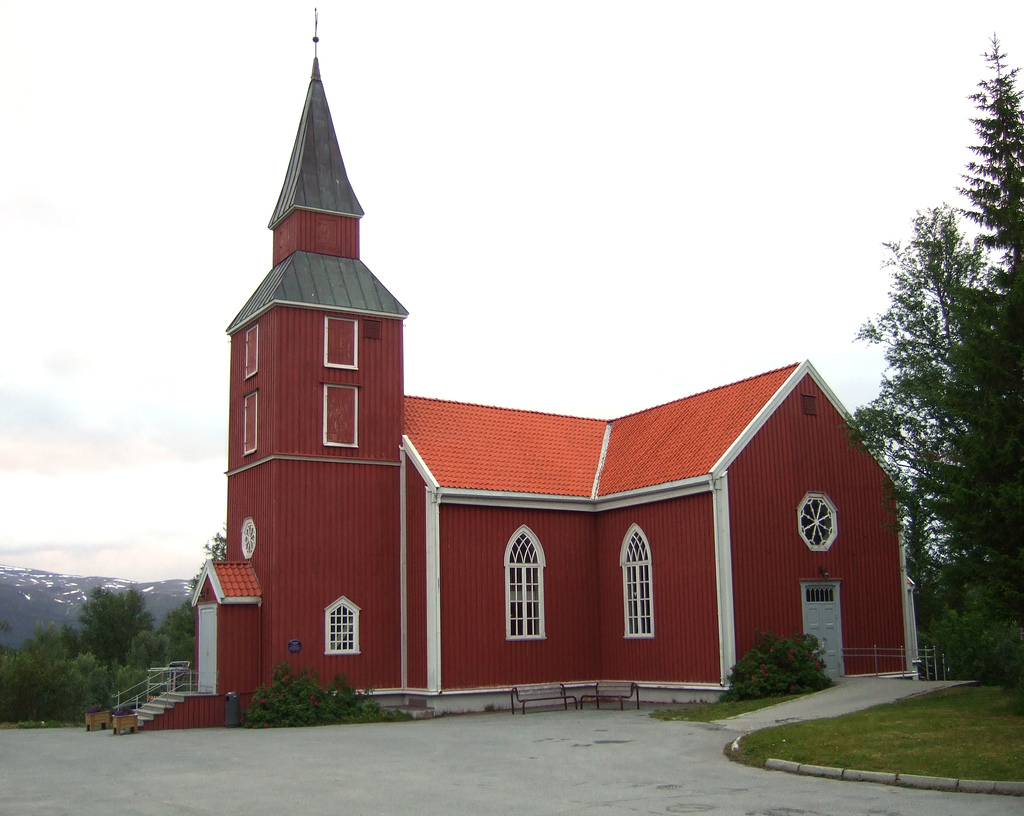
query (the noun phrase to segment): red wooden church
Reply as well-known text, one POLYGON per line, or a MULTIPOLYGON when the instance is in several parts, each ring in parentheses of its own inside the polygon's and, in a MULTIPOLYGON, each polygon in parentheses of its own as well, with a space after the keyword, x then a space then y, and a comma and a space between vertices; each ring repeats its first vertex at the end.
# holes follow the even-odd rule
MULTIPOLYGON (((471 710, 507 704, 509 687, 527 684, 635 680, 644 700, 703 699, 722 689, 732 664, 751 644, 756 630, 815 633, 825 644, 832 674, 874 671, 858 650, 874 646, 898 650, 914 642, 914 620, 900 544, 892 526, 884 473, 874 460, 851 447, 842 429, 844 408, 810 363, 791 365, 609 422, 406 396, 403 387, 403 306, 360 260, 359 225, 363 212, 347 178, 316 60, 280 198, 271 219, 274 266, 231 324, 227 561, 207 564, 196 593, 200 690, 247 697, 280 661, 315 669, 324 683, 338 673, 389 698, 423 697, 437 710, 471 710)), ((902 656, 884 667, 901 672, 909 659, 902 656)))

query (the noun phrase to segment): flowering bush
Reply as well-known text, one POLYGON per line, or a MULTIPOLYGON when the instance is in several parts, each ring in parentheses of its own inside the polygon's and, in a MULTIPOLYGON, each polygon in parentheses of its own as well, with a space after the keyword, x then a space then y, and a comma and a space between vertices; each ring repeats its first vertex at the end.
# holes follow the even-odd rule
POLYGON ((273 667, 271 685, 257 688, 250 704, 243 716, 242 723, 245 727, 258 728, 321 725, 348 722, 380 721, 404 718, 392 712, 384 712, 370 696, 354 689, 348 684, 345 675, 337 675, 331 685, 325 689, 319 685, 316 673, 304 668, 294 674, 286 662, 273 667))
POLYGON ((729 678, 730 688, 721 699, 725 701, 761 698, 791 694, 800 694, 823 689, 833 685, 827 674, 824 659, 818 640, 813 636, 805 634, 796 634, 784 639, 764 630, 756 633, 754 646, 734 665, 729 678))

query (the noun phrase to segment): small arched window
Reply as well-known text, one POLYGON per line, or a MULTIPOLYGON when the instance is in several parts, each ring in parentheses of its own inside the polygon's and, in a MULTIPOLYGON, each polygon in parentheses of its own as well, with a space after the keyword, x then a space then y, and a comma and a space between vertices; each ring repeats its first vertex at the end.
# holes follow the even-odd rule
POLYGON ((343 596, 325 608, 325 654, 359 654, 359 620, 360 608, 343 596))
POLYGON ((544 552, 535 534, 527 526, 518 529, 510 539, 505 551, 506 635, 507 639, 522 639, 541 638, 545 637, 544 624, 543 574, 545 563, 544 552))
POLYGON ((620 551, 620 564, 623 576, 624 620, 624 638, 650 638, 654 637, 651 583, 651 558, 649 546, 644 533, 635 523, 627 532, 620 551))

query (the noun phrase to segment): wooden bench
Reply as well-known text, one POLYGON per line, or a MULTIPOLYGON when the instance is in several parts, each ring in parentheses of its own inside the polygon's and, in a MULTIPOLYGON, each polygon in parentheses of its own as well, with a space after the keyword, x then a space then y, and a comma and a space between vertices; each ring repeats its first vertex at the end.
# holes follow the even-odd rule
POLYGON ((513 687, 510 692, 512 713, 514 714, 517 704, 521 706, 522 712, 525 716, 526 703, 530 703, 550 701, 559 701, 563 703, 565 709, 567 710, 569 700, 573 702, 575 708, 580 707, 577 697, 568 693, 564 684, 551 684, 525 687, 513 687))
POLYGON ((115 736, 123 734, 126 730, 130 733, 138 733, 138 715, 133 713, 131 714, 115 714, 112 719, 113 723, 113 733, 115 736))
POLYGON ((634 682, 598 682, 593 688, 593 693, 582 694, 579 699, 580 707, 588 700, 594 701, 598 710, 602 701, 618 701, 620 710, 624 710, 624 703, 635 696, 637 709, 640 709, 639 686, 634 682))
POLYGON ((85 726, 87 731, 95 730, 97 727, 101 729, 107 729, 111 723, 111 716, 109 711, 95 711, 85 713, 85 726))

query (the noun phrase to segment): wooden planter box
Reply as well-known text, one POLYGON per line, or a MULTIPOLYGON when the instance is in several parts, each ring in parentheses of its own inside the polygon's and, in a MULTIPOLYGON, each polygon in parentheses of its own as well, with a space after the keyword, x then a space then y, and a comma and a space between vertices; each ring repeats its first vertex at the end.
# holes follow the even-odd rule
POLYGON ((123 714, 119 715, 115 714, 112 718, 113 726, 113 732, 115 736, 120 735, 126 730, 130 733, 138 733, 138 718, 137 714, 123 714))
POLYGON ((85 718, 85 726, 87 731, 95 730, 96 728, 105 729, 109 728, 111 724, 111 715, 109 711, 100 711, 96 712, 86 713, 85 718))

